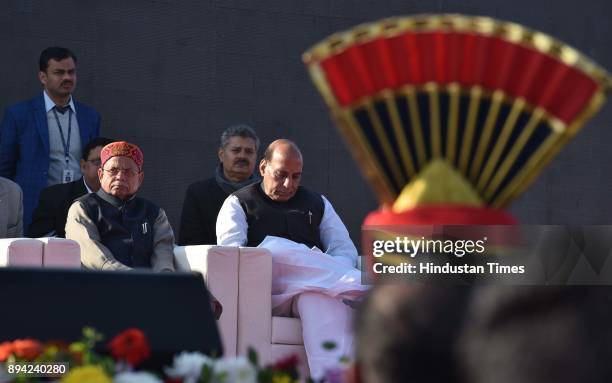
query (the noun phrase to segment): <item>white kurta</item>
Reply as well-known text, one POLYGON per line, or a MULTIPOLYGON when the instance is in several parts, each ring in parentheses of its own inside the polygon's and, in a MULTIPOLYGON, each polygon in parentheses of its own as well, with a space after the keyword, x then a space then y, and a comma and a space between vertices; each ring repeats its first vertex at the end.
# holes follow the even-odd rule
POLYGON ((316 248, 310 249, 305 245, 283 238, 268 235, 258 247, 265 248, 271 252, 273 261, 272 280, 272 305, 273 313, 281 315, 287 312, 286 306, 291 303, 292 299, 297 295, 304 292, 313 292, 323 294, 331 298, 355 300, 362 295, 366 288, 361 282, 361 272, 357 269, 348 265, 334 257, 324 253, 316 248))

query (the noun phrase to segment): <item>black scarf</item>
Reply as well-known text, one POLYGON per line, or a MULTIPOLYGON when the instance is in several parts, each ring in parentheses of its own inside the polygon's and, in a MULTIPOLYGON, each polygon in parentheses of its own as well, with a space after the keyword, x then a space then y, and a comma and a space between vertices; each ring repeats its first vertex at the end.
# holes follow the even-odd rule
POLYGON ((215 179, 217 183, 227 194, 231 194, 236 191, 242 188, 251 184, 259 181, 261 178, 256 173, 257 168, 250 177, 243 181, 239 182, 232 182, 226 179, 223 172, 222 164, 219 164, 215 171, 215 179))

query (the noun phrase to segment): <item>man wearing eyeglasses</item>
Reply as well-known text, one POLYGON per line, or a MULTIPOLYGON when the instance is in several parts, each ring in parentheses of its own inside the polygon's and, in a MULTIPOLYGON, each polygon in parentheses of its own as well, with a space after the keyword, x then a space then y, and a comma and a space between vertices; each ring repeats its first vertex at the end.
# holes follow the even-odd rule
POLYGON ((80 162, 80 166, 82 177, 70 183, 53 185, 42 190, 39 199, 38 205, 34 211, 32 221, 27 231, 28 237, 48 237, 52 236, 61 237, 65 237, 65 228, 68 211, 74 200, 88 193, 96 193, 100 188, 100 182, 98 176, 98 170, 101 164, 100 155, 101 150, 106 145, 114 141, 103 137, 92 139, 84 148, 80 162))
POLYGON ((88 194, 76 200, 69 209, 66 225, 66 238, 73 239, 79 243, 81 250, 81 263, 85 268, 103 270, 129 270, 135 268, 150 268, 157 272, 174 270, 173 259, 174 234, 164 211, 148 200, 135 196, 144 179, 143 166, 143 155, 138 146, 124 141, 107 144, 101 151, 101 168, 97 170, 101 188, 95 193, 88 194))

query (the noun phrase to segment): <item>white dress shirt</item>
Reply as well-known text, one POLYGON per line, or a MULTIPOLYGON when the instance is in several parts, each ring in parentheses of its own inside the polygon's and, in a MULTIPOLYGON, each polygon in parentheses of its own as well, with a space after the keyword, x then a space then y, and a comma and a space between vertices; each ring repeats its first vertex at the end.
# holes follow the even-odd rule
MULTIPOLYGON (((357 259, 357 251, 353 243, 345 226, 329 201, 323 195, 322 197, 324 204, 324 213, 319 228, 320 239, 323 246, 322 251, 337 258, 335 259, 349 266, 355 267, 357 259)), ((231 194, 224 202, 217 217, 216 228, 217 244, 227 246, 244 246, 247 242, 247 236, 248 226, 245 213, 237 197, 231 194)))
POLYGON ((81 177, 80 162, 82 146, 74 101, 71 96, 68 105, 72 113, 57 113, 57 117, 61 124, 59 127, 52 109, 56 106, 47 93, 43 91, 47 121, 49 132, 49 167, 47 175, 47 186, 64 183, 63 174, 65 169, 71 170, 73 174, 73 181, 81 177), (66 158, 60 132, 60 126, 66 142, 70 142, 69 159, 66 165, 66 158), (69 125, 71 125, 70 135, 68 138, 69 125))

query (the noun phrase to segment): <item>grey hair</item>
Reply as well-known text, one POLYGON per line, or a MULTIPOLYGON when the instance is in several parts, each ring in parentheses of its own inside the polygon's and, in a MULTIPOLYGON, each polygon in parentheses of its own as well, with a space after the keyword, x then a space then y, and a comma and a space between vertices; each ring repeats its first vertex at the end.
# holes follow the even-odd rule
POLYGON ((233 137, 239 137, 250 138, 254 140, 255 144, 256 150, 258 150, 260 145, 260 141, 255 132, 253 128, 248 125, 244 124, 240 124, 236 125, 233 125, 225 129, 221 136, 220 145, 221 148, 225 148, 229 144, 229 140, 233 137))

